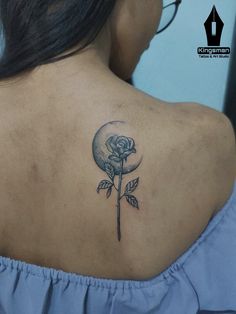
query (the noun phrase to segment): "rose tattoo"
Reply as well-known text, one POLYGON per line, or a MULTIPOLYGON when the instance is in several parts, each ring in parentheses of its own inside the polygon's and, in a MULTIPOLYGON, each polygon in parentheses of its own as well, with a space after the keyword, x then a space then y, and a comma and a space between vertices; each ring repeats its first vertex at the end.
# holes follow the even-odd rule
POLYGON ((117 192, 117 202, 116 206, 117 210, 117 234, 119 242, 121 238, 120 223, 120 208, 121 210, 120 202, 123 197, 125 197, 128 203, 139 210, 139 206, 137 198, 133 195, 131 193, 135 191, 139 183, 139 176, 135 179, 130 181, 126 184, 125 189, 121 196, 122 183, 123 175, 125 174, 123 171, 124 165, 127 161, 127 159, 132 153, 136 153, 135 143, 133 139, 129 137, 116 135, 111 135, 105 142, 106 147, 109 153, 108 160, 104 161, 103 169, 104 169, 110 180, 102 180, 98 185, 96 190, 98 194, 101 189, 106 190, 106 197, 109 198, 112 192, 113 187, 117 192), (114 180, 116 175, 118 176, 118 187, 115 186, 114 180), (114 162, 118 166, 120 168, 114 166, 114 162), (118 175, 117 170, 117 169, 119 169, 118 175))
POLYGON ((134 147, 134 141, 132 138, 123 136, 114 135, 114 136, 109 137, 107 141, 106 142, 107 149, 113 154, 108 157, 111 160, 117 161, 118 162, 124 159, 127 161, 127 157, 132 153, 136 153, 136 149, 134 147))

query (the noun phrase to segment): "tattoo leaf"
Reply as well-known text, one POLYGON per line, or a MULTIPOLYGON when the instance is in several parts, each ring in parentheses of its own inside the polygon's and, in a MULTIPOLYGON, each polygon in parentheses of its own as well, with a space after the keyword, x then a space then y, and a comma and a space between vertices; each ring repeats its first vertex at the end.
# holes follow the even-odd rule
POLYGON ((138 201, 135 196, 128 194, 125 195, 127 201, 128 201, 129 204, 138 209, 139 209, 138 202, 138 201))
POLYGON ((112 190, 112 186, 111 186, 107 189, 106 196, 108 198, 109 198, 111 194, 112 190))
POLYGON ((115 175, 113 166, 109 163, 106 162, 105 165, 105 170, 110 179, 112 180, 114 179, 114 175, 115 175))
POLYGON ((100 182, 97 188, 97 193, 99 193, 100 189, 106 189, 112 186, 113 184, 113 183, 107 180, 104 180, 100 181, 100 182))
POLYGON ((137 187, 139 182, 139 177, 137 177, 137 178, 127 183, 125 190, 125 193, 130 193, 134 191, 137 187))

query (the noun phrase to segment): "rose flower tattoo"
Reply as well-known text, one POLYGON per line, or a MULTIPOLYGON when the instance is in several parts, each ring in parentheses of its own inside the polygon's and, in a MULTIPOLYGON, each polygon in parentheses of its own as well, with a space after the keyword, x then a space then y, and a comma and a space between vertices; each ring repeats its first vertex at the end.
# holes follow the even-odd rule
MULTIPOLYGON (((123 194, 122 191, 122 181, 125 174, 130 172, 137 168, 141 161, 137 164, 127 167, 126 164, 130 155, 136 153, 135 143, 133 138, 122 135, 115 134, 110 136, 105 140, 105 144, 102 151, 100 149, 100 153, 103 157, 103 169, 106 173, 110 180, 105 179, 101 181, 98 185, 96 190, 98 194, 101 189, 106 189, 106 197, 109 198, 112 192, 113 187, 117 192, 116 204, 117 214, 117 232, 118 242, 121 238, 120 224, 120 220, 121 200, 124 197, 129 204, 139 210, 139 206, 137 198, 131 194, 138 187, 139 181, 139 177, 128 182, 125 187, 123 194), (117 188, 114 181, 117 174, 118 178, 118 186, 117 188), (104 157, 104 150, 106 146, 107 154, 105 159, 104 157)), ((94 153, 95 159, 98 164, 98 158, 94 153)), ((94 139, 94 146, 96 146, 96 142, 94 139)))

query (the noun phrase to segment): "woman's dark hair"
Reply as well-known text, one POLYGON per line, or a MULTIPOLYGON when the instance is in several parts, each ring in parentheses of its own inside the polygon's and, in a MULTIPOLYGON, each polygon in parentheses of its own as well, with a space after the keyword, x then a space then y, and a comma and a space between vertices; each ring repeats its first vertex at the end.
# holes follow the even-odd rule
POLYGON ((70 56, 89 45, 96 37, 106 22, 115 4, 116 0, 0 0, 1 41, 0 45, 3 45, 2 54, 0 57, 0 79, 6 79, 31 70, 37 66, 43 64, 51 63, 70 56), (72 48, 83 41, 83 45, 74 51, 62 56, 57 56, 67 50, 72 48))

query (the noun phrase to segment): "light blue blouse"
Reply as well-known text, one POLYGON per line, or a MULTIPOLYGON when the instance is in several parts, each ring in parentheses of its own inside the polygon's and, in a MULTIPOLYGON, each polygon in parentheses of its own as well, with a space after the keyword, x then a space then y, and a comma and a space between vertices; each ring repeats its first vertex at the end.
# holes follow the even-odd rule
POLYGON ((132 280, 110 279, 87 276, 32 264, 6 257, 0 256, 0 314, 109 314, 196 314, 199 310, 204 310, 221 313, 236 313, 236 181, 231 195, 220 211, 213 217, 196 241, 164 271, 156 276, 147 280, 132 280))

